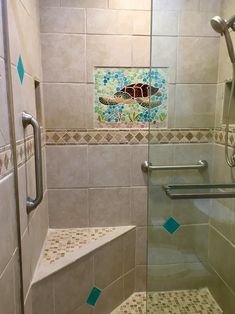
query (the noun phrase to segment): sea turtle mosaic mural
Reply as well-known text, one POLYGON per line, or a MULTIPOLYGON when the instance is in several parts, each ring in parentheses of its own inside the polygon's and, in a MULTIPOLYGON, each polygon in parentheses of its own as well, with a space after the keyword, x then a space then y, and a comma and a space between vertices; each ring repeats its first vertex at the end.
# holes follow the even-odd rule
POLYGON ((168 109, 167 105, 168 97, 167 69, 154 69, 150 70, 146 68, 97 68, 95 71, 95 107, 96 127, 120 127, 129 128, 138 127, 145 128, 150 123, 156 127, 167 127, 167 113, 168 109))

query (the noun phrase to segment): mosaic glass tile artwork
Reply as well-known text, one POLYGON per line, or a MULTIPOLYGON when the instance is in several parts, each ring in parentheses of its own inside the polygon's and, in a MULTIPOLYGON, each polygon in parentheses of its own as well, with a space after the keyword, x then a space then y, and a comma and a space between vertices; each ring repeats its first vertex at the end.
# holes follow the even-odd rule
POLYGON ((94 287, 90 293, 87 300, 87 304, 92 305, 90 306, 95 306, 96 303, 101 294, 101 290, 98 288, 94 287))
POLYGON ((205 289, 193 290, 176 291, 158 292, 152 292, 147 294, 147 298, 145 292, 135 293, 130 297, 110 314, 138 314, 136 313, 143 314, 149 313, 154 314, 200 314, 223 314, 223 312, 220 308, 215 301, 207 288, 203 288, 205 289))
POLYGON ((130 128, 143 128, 148 127, 149 123, 157 128, 167 128, 168 98, 167 69, 154 69, 150 70, 146 68, 97 68, 95 71, 95 102, 94 107, 96 123, 96 127, 105 128, 119 127, 130 128))
POLYGON ((173 234, 177 231, 180 226, 180 225, 173 217, 169 217, 171 218, 168 218, 166 222, 163 225, 164 228, 168 233, 173 234))
POLYGON ((64 257, 68 253, 73 252, 78 249, 84 246, 93 241, 97 240, 102 237, 110 233, 115 230, 115 227, 108 227, 106 228, 83 228, 61 229, 51 229, 48 234, 43 253, 43 262, 51 264, 64 257))
POLYGON ((18 73, 21 83, 23 83, 24 76, 25 72, 22 59, 21 55, 20 55, 18 60, 17 69, 18 73))

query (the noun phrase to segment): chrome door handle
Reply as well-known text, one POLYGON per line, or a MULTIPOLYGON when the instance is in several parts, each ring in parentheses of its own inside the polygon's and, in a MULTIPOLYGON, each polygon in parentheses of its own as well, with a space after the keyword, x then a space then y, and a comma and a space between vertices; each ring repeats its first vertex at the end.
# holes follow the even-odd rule
POLYGON ((146 172, 150 171, 163 170, 183 170, 183 169, 187 170, 198 169, 198 170, 207 168, 208 166, 208 165, 207 161, 203 160, 200 160, 196 163, 198 164, 181 165, 177 165, 161 166, 154 166, 150 163, 148 161, 144 161, 141 166, 142 171, 146 173, 146 172))
POLYGON ((33 199, 28 196, 26 206, 27 204, 27 212, 29 213, 35 209, 41 202, 43 198, 43 182, 42 165, 42 161, 41 140, 41 135, 40 126, 37 120, 31 115, 23 111, 22 118, 23 127, 26 128, 30 125, 33 127, 34 139, 35 164, 36 189, 36 195, 35 199, 33 199))

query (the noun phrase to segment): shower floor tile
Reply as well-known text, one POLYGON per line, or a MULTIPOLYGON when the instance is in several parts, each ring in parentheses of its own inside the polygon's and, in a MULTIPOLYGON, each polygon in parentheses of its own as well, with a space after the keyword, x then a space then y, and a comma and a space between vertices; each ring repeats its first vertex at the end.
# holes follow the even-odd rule
POLYGON ((222 314, 223 312, 217 304, 207 288, 203 288, 205 289, 193 290, 176 291, 162 292, 158 292, 148 293, 148 309, 146 313, 146 293, 135 293, 128 299, 112 312, 111 314, 144 314, 148 313, 155 314, 222 314))
POLYGON ((44 249, 43 256, 43 263, 53 263, 64 257, 67 253, 71 253, 80 248, 93 241, 95 241, 103 237, 112 232, 117 228, 114 227, 109 227, 105 228, 85 228, 63 229, 51 229, 48 234, 44 249))

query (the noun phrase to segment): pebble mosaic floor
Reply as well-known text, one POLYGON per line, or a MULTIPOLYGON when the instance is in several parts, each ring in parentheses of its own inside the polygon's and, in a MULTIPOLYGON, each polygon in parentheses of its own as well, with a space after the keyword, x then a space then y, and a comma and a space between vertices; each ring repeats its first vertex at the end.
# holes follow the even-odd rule
POLYGON ((135 293, 128 299, 112 312, 111 314, 144 314, 148 313, 153 314, 223 314, 223 311, 219 307, 216 302, 211 295, 208 289, 204 288, 206 289, 194 290, 175 291, 163 292, 156 292, 148 294, 148 308, 146 313, 146 293, 135 293))
POLYGON ((90 228, 84 229, 86 228, 62 229, 54 229, 49 231, 44 249, 43 256, 43 263, 52 263, 64 257, 66 253, 73 252, 77 249, 82 247, 89 243, 98 239, 106 235, 115 230, 115 227, 108 228, 90 228))

